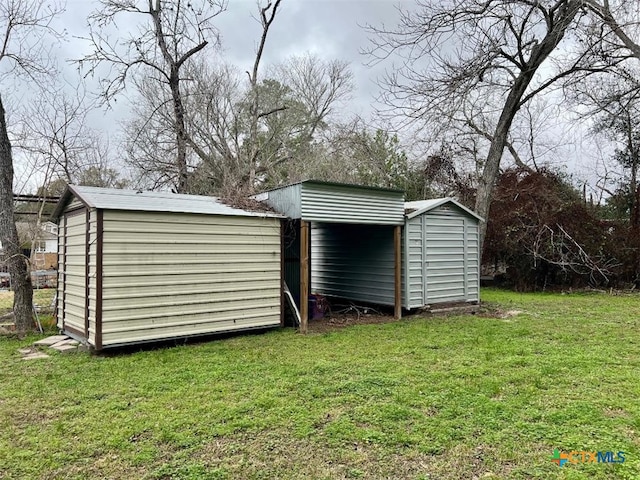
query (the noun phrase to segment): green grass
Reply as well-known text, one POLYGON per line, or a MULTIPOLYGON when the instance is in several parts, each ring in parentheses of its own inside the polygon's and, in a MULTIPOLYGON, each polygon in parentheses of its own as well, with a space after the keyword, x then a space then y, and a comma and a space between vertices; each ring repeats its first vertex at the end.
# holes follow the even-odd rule
MULTIPOLYGON (((55 295, 56 290, 52 288, 48 289, 34 289, 33 296, 34 303, 41 308, 39 318, 44 330, 50 332, 55 331, 55 320, 53 317, 53 310, 51 307, 51 303, 55 295)), ((9 291, 0 291, 0 316, 11 311, 13 307, 13 292, 9 291)))
POLYGON ((640 296, 612 296, 600 294, 518 294, 492 290, 482 292, 485 301, 504 310, 523 310, 522 314, 507 318, 460 316, 409 319, 387 324, 354 326, 333 332, 303 336, 288 330, 115 355, 58 354, 43 360, 22 361, 16 350, 28 341, 0 339, 0 478, 245 479, 283 478, 546 479, 634 479, 640 476, 640 296), (559 467, 550 461, 553 449, 626 452, 625 464, 578 464, 559 467))
MULTIPOLYGON (((51 288, 49 289, 38 289, 34 290, 34 303, 43 307, 49 307, 55 294, 56 290, 51 288)), ((0 291, 0 314, 9 312, 13 307, 13 292, 9 291, 0 291)))

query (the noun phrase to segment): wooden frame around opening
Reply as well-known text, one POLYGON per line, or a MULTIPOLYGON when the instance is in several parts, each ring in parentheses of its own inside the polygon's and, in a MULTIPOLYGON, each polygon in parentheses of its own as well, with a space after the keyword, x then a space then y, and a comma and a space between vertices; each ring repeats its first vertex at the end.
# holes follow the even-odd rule
POLYGON ((308 321, 309 313, 308 309, 309 301, 309 255, 310 225, 308 221, 301 220, 300 225, 300 308, 301 322, 300 329, 301 333, 306 333, 308 328, 308 321))
POLYGON ((400 319, 402 315, 402 280, 401 276, 402 260, 401 237, 401 226, 397 225, 394 229, 394 304, 394 316, 396 319, 400 319))

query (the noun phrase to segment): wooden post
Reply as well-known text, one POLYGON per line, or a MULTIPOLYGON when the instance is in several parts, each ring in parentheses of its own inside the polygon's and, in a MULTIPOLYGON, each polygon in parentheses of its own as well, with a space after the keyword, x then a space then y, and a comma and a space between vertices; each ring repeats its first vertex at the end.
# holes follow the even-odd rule
POLYGON ((401 226, 397 225, 394 230, 394 237, 395 275, 395 301, 394 316, 396 319, 400 319, 402 315, 402 286, 401 269, 402 265, 401 236, 401 226))
POLYGON ((301 321, 300 330, 303 334, 307 333, 308 321, 309 311, 308 313, 309 297, 309 223, 305 221, 301 220, 300 225, 300 307, 301 321))

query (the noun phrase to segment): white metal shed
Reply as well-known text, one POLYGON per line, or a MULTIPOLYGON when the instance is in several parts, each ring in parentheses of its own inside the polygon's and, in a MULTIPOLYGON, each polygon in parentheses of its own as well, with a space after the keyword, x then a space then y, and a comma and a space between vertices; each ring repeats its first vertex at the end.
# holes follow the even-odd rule
POLYGON ((406 214, 403 243, 403 306, 408 309, 417 308, 432 304, 450 302, 479 302, 479 274, 480 262, 479 239, 479 224, 481 217, 452 198, 440 198, 405 203, 406 214))
POLYGON ((52 216, 58 224, 59 261, 56 317, 59 329, 98 350, 108 347, 215 333, 279 326, 282 320, 281 249, 281 217, 270 213, 246 211, 228 206, 213 197, 69 186, 52 216))

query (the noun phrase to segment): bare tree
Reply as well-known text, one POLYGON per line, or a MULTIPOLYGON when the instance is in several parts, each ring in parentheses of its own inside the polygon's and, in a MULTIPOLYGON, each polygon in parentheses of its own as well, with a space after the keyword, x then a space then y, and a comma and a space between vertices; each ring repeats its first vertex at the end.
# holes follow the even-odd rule
MULTIPOLYGON (((62 6, 57 2, 45 4, 37 0, 6 0, 0 3, 0 78, 5 82, 20 77, 29 79, 37 85, 54 71, 48 55, 52 37, 57 39, 58 35, 51 25, 53 20, 62 10, 62 6)), ((17 332, 23 332, 32 328, 33 312, 32 298, 33 294, 28 261, 21 253, 14 216, 13 189, 14 174, 12 148, 8 132, 2 96, 4 92, 0 92, 0 237, 15 294, 13 308, 17 332)))
POLYGON ((90 29, 89 41, 94 52, 77 61, 82 65, 89 64, 87 75, 97 73, 100 65, 109 65, 116 74, 102 80, 103 98, 108 102, 125 88, 133 73, 141 69, 163 85, 170 97, 172 128, 176 143, 175 164, 177 174, 175 189, 179 192, 187 191, 188 172, 187 153, 188 141, 185 124, 185 105, 182 90, 182 72, 187 62, 211 43, 218 44, 218 34, 212 20, 226 8, 226 0, 177 1, 161 0, 101 0, 99 8, 89 18, 90 29), (126 38, 110 38, 108 32, 111 27, 117 27, 117 20, 128 15, 143 17, 140 30, 126 38))
POLYGON ((249 194, 253 191, 257 175, 260 171, 261 167, 258 163, 258 157, 260 150, 258 143, 258 137, 259 133, 258 129, 260 119, 287 107, 283 106, 278 106, 268 111, 261 111, 260 106, 260 93, 258 89, 258 79, 259 69, 269 31, 274 20, 278 9, 282 0, 275 0, 275 3, 269 3, 265 6, 259 8, 259 18, 262 28, 262 33, 259 41, 253 66, 251 72, 246 72, 249 78, 250 92, 249 113, 250 117, 248 141, 247 140, 248 152, 247 158, 249 165, 249 175, 245 185, 249 194))
POLYGON ((340 60, 323 60, 314 55, 307 54, 292 57, 283 63, 275 67, 275 78, 279 79, 290 88, 295 96, 305 108, 309 124, 306 133, 309 139, 312 139, 316 131, 343 101, 349 99, 353 86, 353 76, 348 64, 340 60))
MULTIPOLYGON (((579 73, 584 75, 602 71, 624 61, 630 56, 628 51, 620 51, 614 56, 600 57, 593 53, 602 47, 605 34, 590 28, 591 35, 581 36, 579 45, 561 43, 569 31, 572 35, 585 18, 593 19, 593 13, 585 8, 586 2, 579 0, 560 0, 545 2, 531 2, 527 0, 501 1, 462 0, 454 2, 441 2, 418 1, 418 10, 401 12, 400 24, 396 29, 370 28, 375 35, 372 53, 376 58, 385 58, 397 52, 405 60, 403 65, 386 76, 383 82, 385 89, 384 99, 394 112, 402 111, 408 118, 442 124, 442 119, 464 110, 465 106, 479 98, 500 98, 491 130, 482 129, 489 136, 490 143, 478 183, 476 210, 484 219, 488 217, 491 198, 504 150, 508 145, 510 129, 518 112, 535 97, 561 81, 579 73)), ((486 228, 485 222, 481 231, 483 241, 486 228)))
MULTIPOLYGON (((205 62, 193 62, 188 69, 190 81, 185 90, 188 106, 187 129, 192 147, 199 160, 193 176, 193 190, 199 193, 215 193, 221 195, 236 195, 289 181, 299 171, 302 163, 308 162, 313 150, 332 121, 333 113, 348 96, 352 86, 350 70, 344 62, 324 60, 308 55, 304 57, 295 57, 268 69, 255 87, 246 81, 238 70, 226 65, 213 67, 205 62), (255 109, 253 102, 259 97, 257 131, 251 141, 255 109)), ((154 102, 159 98, 152 83, 146 82, 143 86, 145 101, 139 106, 146 111, 135 120, 137 126, 143 122, 154 125, 161 149, 172 147, 166 132, 166 109, 154 102)), ((136 150, 141 159, 154 155, 151 142, 144 141, 136 150)), ((132 140, 142 140, 141 129, 137 127, 130 131, 136 133, 132 140)), ((155 170, 154 177, 160 181, 163 176, 162 170, 155 170)), ((145 162, 147 171, 153 168, 150 162, 145 162)))
POLYGON ((620 0, 612 2, 608 0, 584 0, 586 7, 596 16, 599 22, 594 23, 597 29, 602 23, 609 31, 610 35, 605 34, 601 37, 606 44, 604 48, 608 48, 610 55, 613 50, 622 50, 625 56, 629 51, 633 57, 640 59, 640 44, 631 37, 638 34, 638 28, 640 24, 637 19, 640 12, 640 6, 637 2, 620 0), (619 40, 619 44, 612 40, 612 35, 619 40))
POLYGON ((85 169, 93 165, 96 160, 94 149, 98 149, 101 139, 99 133, 88 127, 88 117, 93 107, 87 100, 83 86, 74 85, 69 91, 74 90, 74 94, 66 93, 62 90, 53 91, 34 100, 25 110, 21 124, 21 140, 13 146, 26 152, 27 161, 32 164, 32 172, 41 176, 45 184, 60 178, 69 183, 77 183, 77 176, 85 169))

